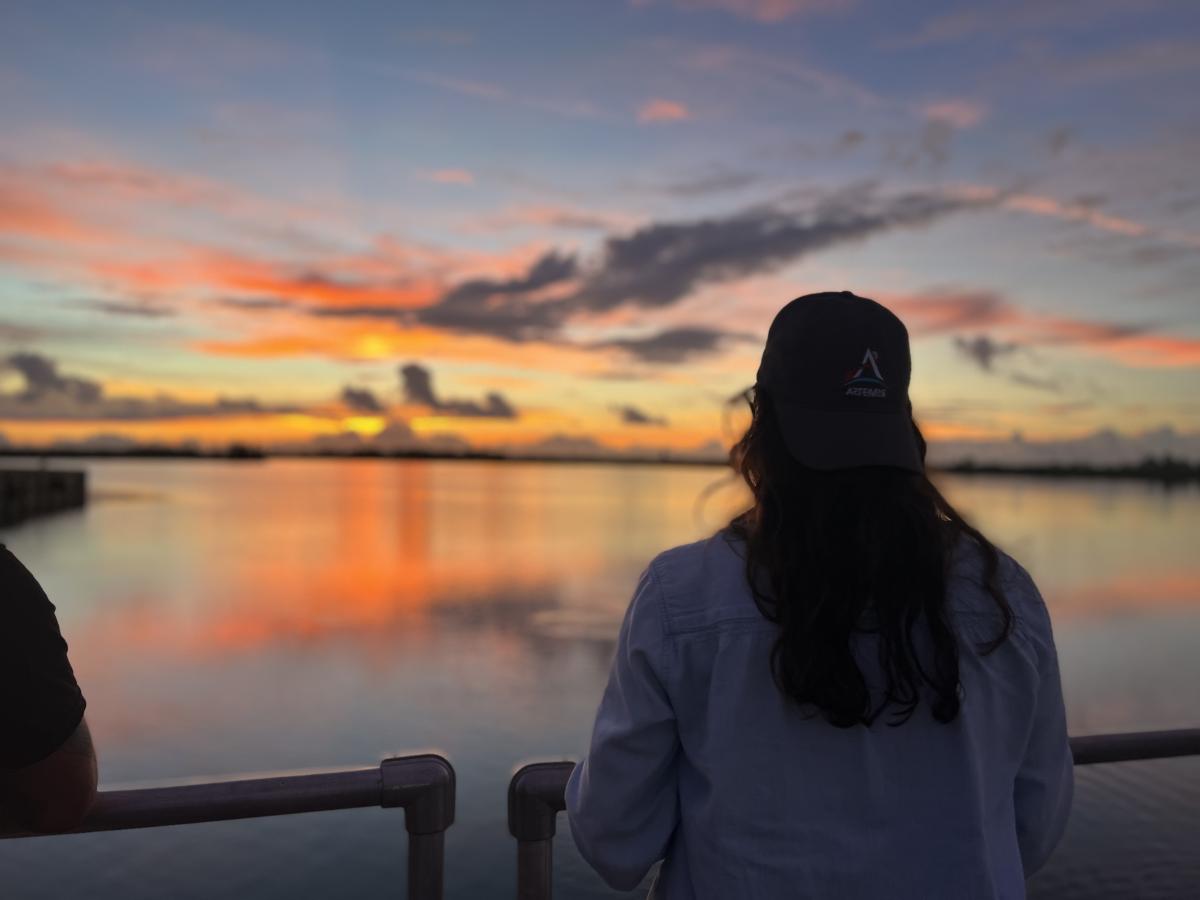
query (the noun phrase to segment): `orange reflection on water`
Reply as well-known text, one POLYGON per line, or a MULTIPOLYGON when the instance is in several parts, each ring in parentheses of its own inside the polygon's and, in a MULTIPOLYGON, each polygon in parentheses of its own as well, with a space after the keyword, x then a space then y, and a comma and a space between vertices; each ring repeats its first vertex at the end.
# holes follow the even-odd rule
POLYGON ((1177 609, 1193 609, 1200 605, 1200 571, 1178 570, 1169 572, 1146 572, 1080 584, 1057 592, 1054 596, 1053 612, 1057 615, 1063 614, 1091 616, 1100 614, 1131 613, 1177 609))
MULTIPOLYGON (((641 467, 366 461, 273 461, 264 465, 201 463, 116 470, 100 485, 126 500, 99 500, 90 511, 85 541, 101 577, 73 643, 84 661, 118 654, 170 659, 209 659, 267 648, 347 640, 362 648, 427 641, 459 627, 487 628, 496 636, 518 633, 562 640, 602 640, 614 637, 637 572, 661 549, 709 534, 743 499, 736 485, 699 504, 703 491, 723 476, 719 470, 641 467)), ((1196 499, 1160 496, 1142 486, 1037 483, 998 479, 946 478, 945 489, 989 535, 1032 571, 1055 616, 1093 616, 1194 607, 1200 603, 1200 567, 1193 566, 1191 531, 1196 499)))
POLYGON ((436 627, 429 617, 441 605, 492 604, 499 598, 546 598, 568 569, 573 578, 591 579, 605 564, 600 542, 573 543, 568 552, 547 552, 547 534, 553 532, 553 498, 535 495, 515 503, 513 493, 523 493, 509 478, 507 490, 489 489, 490 473, 452 467, 440 472, 428 464, 403 465, 363 462, 335 466, 307 462, 311 474, 336 477, 316 482, 285 477, 267 489, 246 477, 270 471, 266 466, 224 472, 202 497, 180 490, 177 501, 187 519, 170 538, 189 547, 178 570, 168 572, 171 597, 125 596, 93 608, 86 649, 192 659, 245 651, 275 643, 307 643, 341 635, 398 632, 407 640, 436 627))

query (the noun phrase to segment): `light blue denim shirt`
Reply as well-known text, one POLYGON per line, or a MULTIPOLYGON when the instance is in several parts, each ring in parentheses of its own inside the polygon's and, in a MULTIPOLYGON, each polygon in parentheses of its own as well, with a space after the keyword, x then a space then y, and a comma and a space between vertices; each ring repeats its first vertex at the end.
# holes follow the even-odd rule
MULTIPOLYGON (((1056 654, 1046 607, 1028 574, 1008 556, 1001 556, 1001 584, 1016 616, 1013 635, 990 655, 980 655, 975 645, 996 636, 1000 621, 994 603, 982 589, 979 553, 964 550, 953 565, 947 593, 960 642, 961 714, 949 725, 935 722, 925 701, 902 727, 888 726, 886 712, 874 725, 842 729, 805 714, 774 685, 768 663, 777 628, 760 614, 746 585, 741 545, 722 534, 660 554, 642 575, 621 629, 608 684, 599 708, 589 751, 570 779, 566 794, 570 827, 580 852, 612 887, 633 889, 657 860, 664 860, 653 895, 670 900, 764 900, 808 898, 915 900, 1014 900, 1025 896, 1025 878, 1043 864, 1065 830, 1074 777, 1056 654)), ((874 637, 864 633, 854 648, 870 684, 874 637)))

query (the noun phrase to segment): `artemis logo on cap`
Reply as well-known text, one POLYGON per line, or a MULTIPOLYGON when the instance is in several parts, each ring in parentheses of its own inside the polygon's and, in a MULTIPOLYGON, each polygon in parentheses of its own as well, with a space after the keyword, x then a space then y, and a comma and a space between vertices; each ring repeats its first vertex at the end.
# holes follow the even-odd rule
POLYGON ((867 349, 858 368, 850 372, 844 382, 846 396, 873 397, 882 398, 887 396, 887 386, 881 374, 878 364, 878 351, 867 349))

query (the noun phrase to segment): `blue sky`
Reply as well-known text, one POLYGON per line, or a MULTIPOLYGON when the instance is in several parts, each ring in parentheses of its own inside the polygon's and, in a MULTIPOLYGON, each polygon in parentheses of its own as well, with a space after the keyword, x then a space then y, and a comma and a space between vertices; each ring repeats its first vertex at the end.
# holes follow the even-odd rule
POLYGON ((1096 430, 1200 429, 1200 184, 1200 9, 1187 2, 893 3, 844 0, 597 0, 575 3, 28 4, 6 10, 0 39, 0 291, 0 419, 10 441, 78 440, 101 431, 143 439, 368 440, 390 425, 413 442, 446 435, 481 446, 519 446, 564 435, 613 447, 692 447, 723 438, 719 400, 749 382, 771 314, 794 295, 847 288, 889 304, 908 322, 915 344, 914 400, 931 434, 948 440, 1077 436, 1096 430), (431 404, 397 373, 413 362, 429 372, 438 395, 431 404))

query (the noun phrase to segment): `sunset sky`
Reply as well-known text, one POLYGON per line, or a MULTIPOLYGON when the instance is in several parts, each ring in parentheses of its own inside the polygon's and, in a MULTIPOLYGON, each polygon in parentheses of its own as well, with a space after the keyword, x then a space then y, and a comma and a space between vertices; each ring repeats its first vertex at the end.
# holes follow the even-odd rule
POLYGON ((420 447, 694 448, 729 439, 721 404, 752 382, 765 331, 776 309, 803 292, 847 289, 883 301, 906 321, 914 341, 913 399, 925 428, 937 440, 1066 440, 1101 430, 1200 432, 1200 6, 1183 0, 1039 0, 967 4, 834 0, 586 0, 576 2, 297 3, 6 3, 0 25, 0 434, 16 445, 122 436, 139 440, 420 447))

